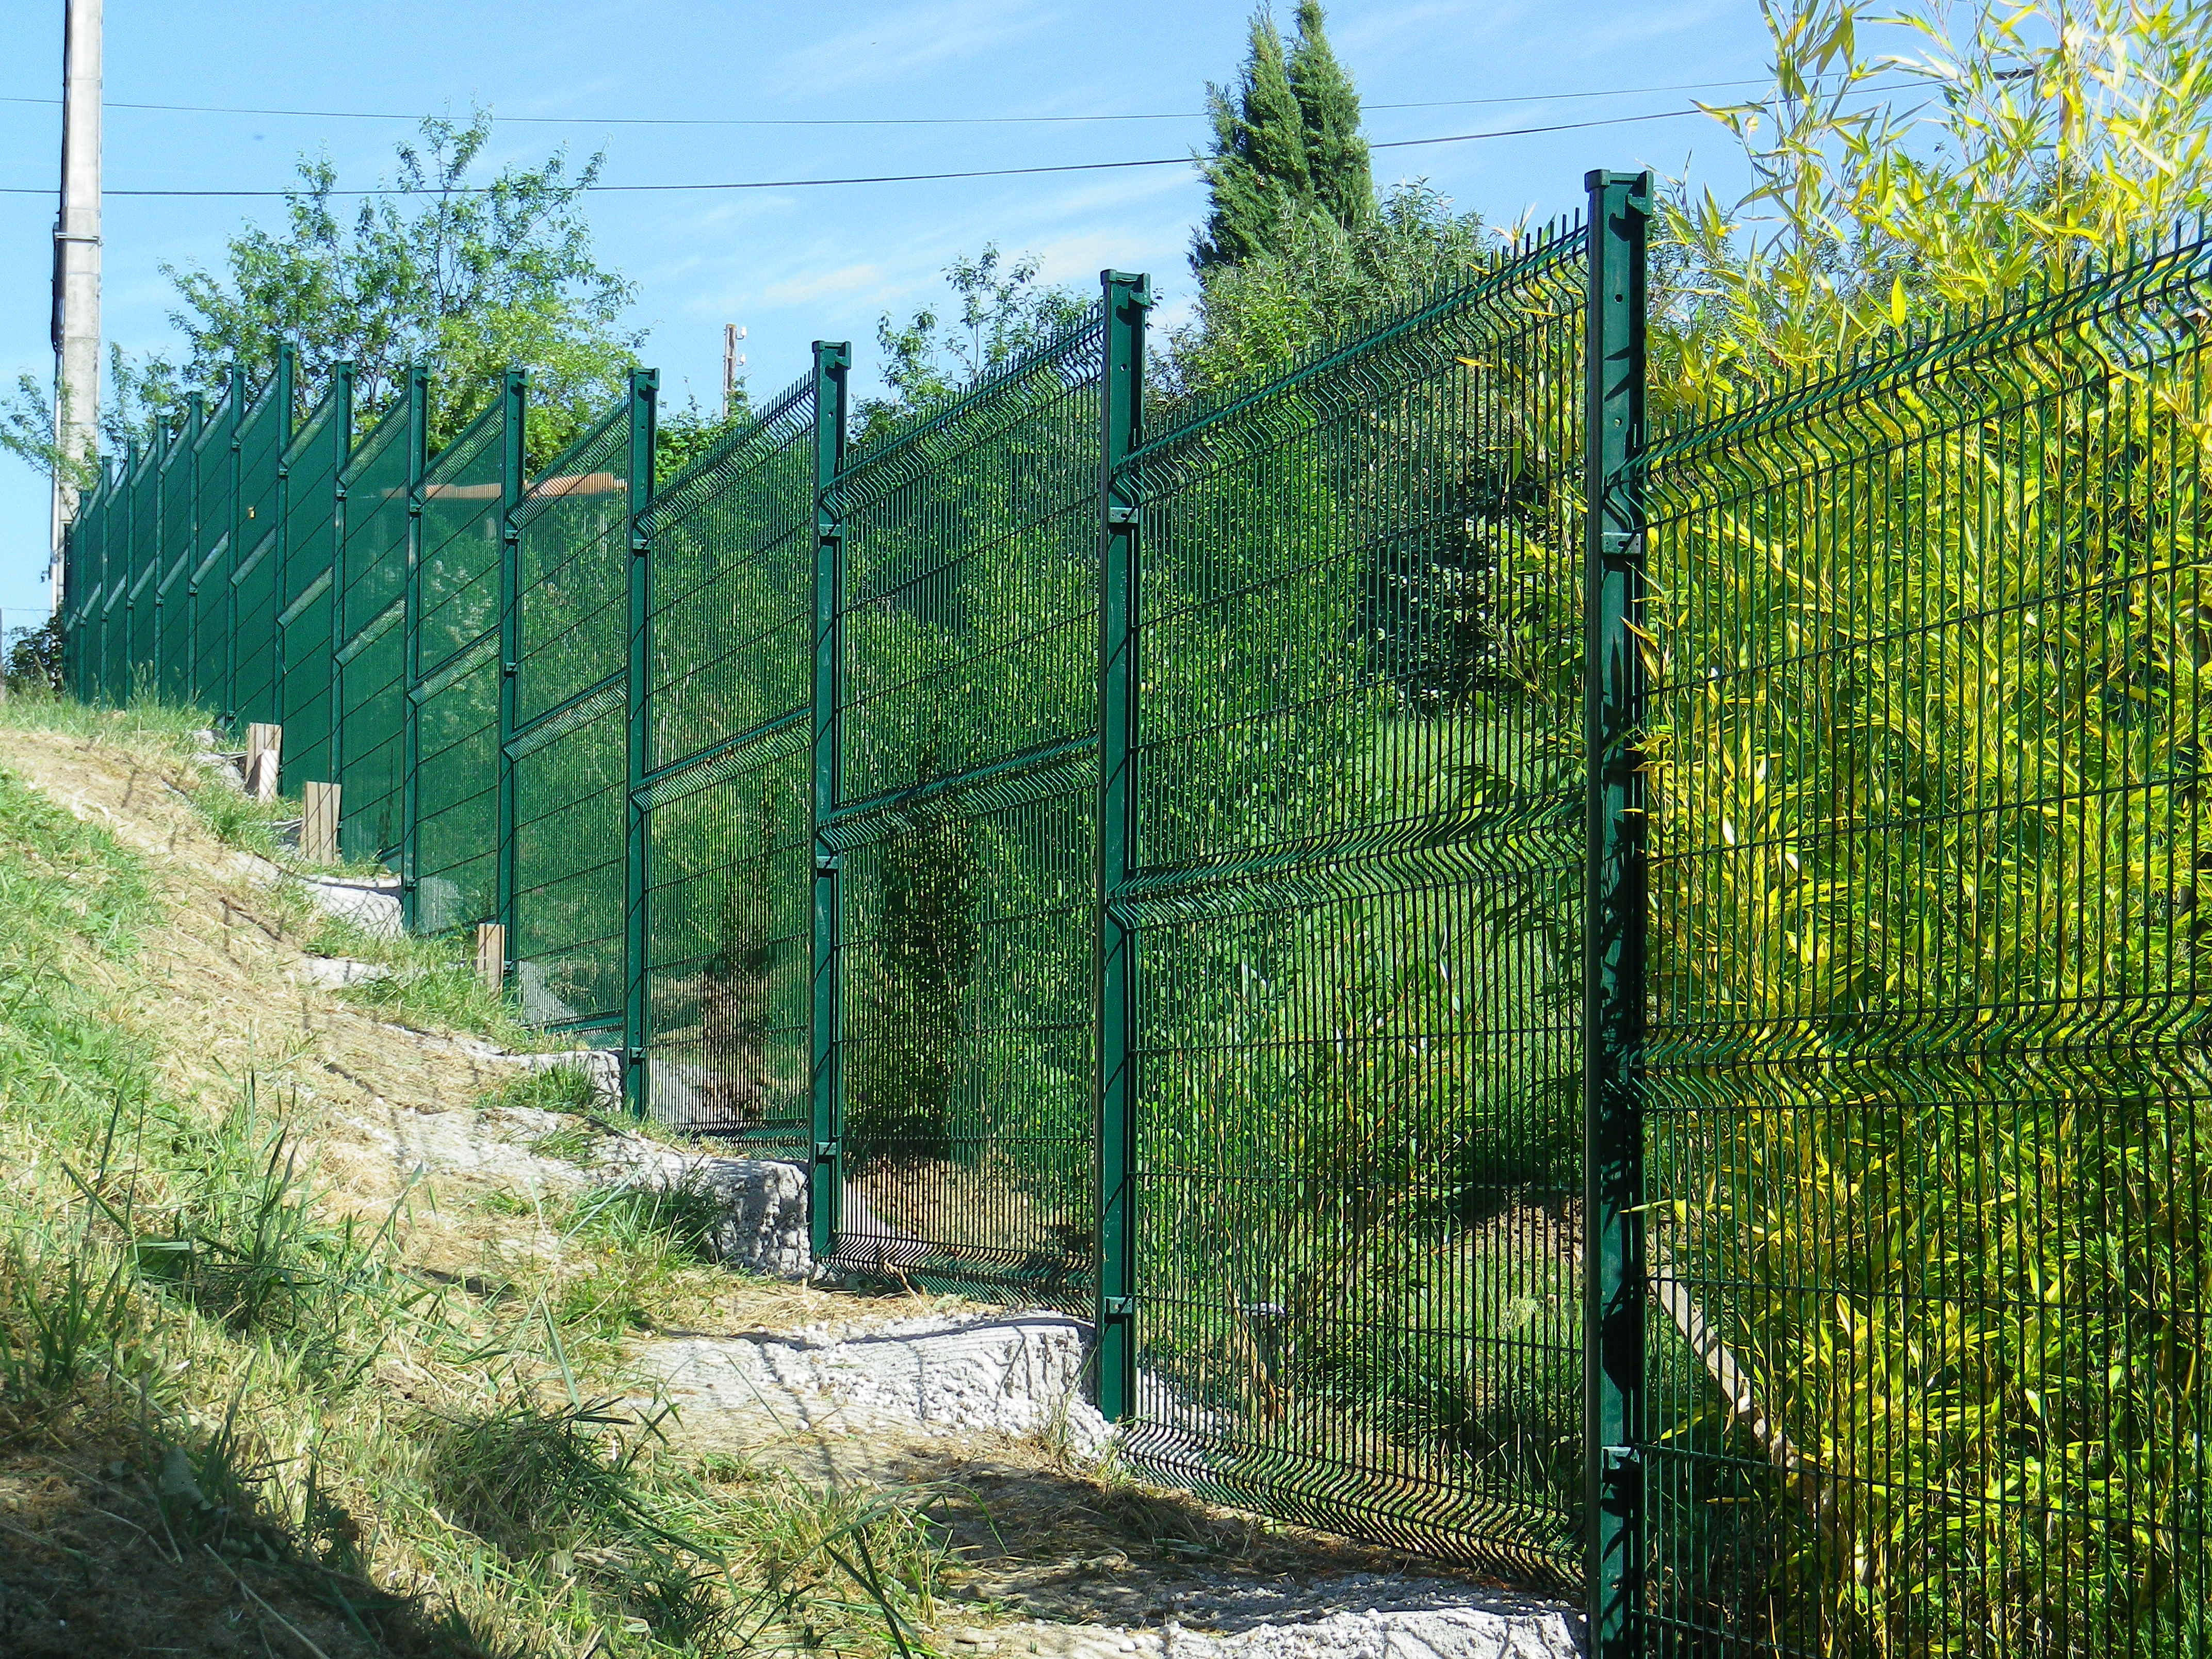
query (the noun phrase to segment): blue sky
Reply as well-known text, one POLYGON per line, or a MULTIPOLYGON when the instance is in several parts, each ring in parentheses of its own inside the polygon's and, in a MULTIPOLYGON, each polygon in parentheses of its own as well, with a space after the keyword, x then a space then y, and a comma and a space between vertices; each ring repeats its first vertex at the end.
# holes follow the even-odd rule
MULTIPOLYGON (((113 107, 156 102, 324 111, 461 112, 481 102, 501 117, 584 117, 580 125, 501 125, 493 160, 532 160, 565 141, 578 157, 603 149, 607 183, 752 179, 954 170, 1186 155, 1206 134, 1202 118, 894 127, 659 127, 611 125, 611 117, 797 119, 1171 113, 1201 110, 1206 81, 1229 79, 1240 62, 1249 8, 1241 0, 1196 0, 1115 9, 1073 0, 891 0, 840 4, 431 0, 252 4, 106 0, 107 188, 281 188, 301 152, 326 151, 345 185, 376 182, 409 120, 169 113, 113 107)), ((945 264, 988 242, 1041 255, 1048 278, 1089 287, 1104 265, 1151 271, 1174 317, 1189 302, 1186 247, 1204 197, 1193 169, 1174 166, 1114 173, 760 191, 594 196, 587 205, 602 257, 636 281, 646 361, 663 369, 664 396, 718 394, 723 323, 744 323, 752 389, 773 392, 803 369, 813 338, 852 338, 863 377, 872 370, 876 319, 939 295, 945 264)), ((1684 107, 1691 94, 1662 91, 1598 99, 1552 95, 1759 78, 1766 45, 1753 0, 1667 0, 1624 6, 1537 0, 1335 0, 1330 34, 1368 104, 1369 137, 1386 141, 1629 116, 1684 107), (1535 96, 1534 101, 1395 110, 1373 106, 1535 96)), ((1378 182, 1419 176, 1496 222, 1573 209, 1587 167, 1645 166, 1735 185, 1727 135, 1694 118, 1377 152, 1378 182)), ((248 218, 276 219, 276 202, 113 197, 106 204, 104 332, 135 351, 171 344, 164 266, 218 263, 226 238, 248 218)), ((0 195, 0 374, 48 377, 52 195, 0 195)), ((0 605, 11 626, 45 607, 46 488, 27 468, 0 458, 0 605)), ((53 99, 60 75, 61 0, 0 0, 0 98, 53 99)), ((60 112, 47 102, 0 102, 0 185, 53 188, 60 112)))

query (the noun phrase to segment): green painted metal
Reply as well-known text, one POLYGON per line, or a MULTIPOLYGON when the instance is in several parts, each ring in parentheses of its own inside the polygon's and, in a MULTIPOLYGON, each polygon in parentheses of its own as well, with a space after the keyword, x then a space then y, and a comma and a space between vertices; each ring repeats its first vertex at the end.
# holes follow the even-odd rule
POLYGON ((1106 334, 1102 390, 1098 684, 1096 1054, 1097 1069, 1096 1211, 1097 1263, 1096 1403, 1109 1421, 1119 1421, 1137 1408, 1140 1391, 1135 1314, 1140 1244, 1136 1213, 1139 1151, 1135 1067, 1139 1042, 1138 942, 1121 900, 1129 878, 1140 866, 1136 757, 1139 751, 1138 632, 1141 508, 1124 464, 1143 444, 1146 320, 1152 301, 1147 278, 1109 270, 1101 274, 1106 334))
POLYGON ((389 727, 417 930, 503 917, 525 1016, 623 1049, 632 1108, 809 1167, 817 1261, 831 1273, 1055 1305, 1097 1322, 1097 1395, 1143 1478, 1588 1599, 1592 1655, 2212 1654, 2204 1491, 2212 1488, 2212 1092, 2202 906, 2212 610, 2212 240, 2201 229, 1867 349, 1848 365, 1643 432, 1647 176, 1596 173, 1589 219, 1513 246, 1382 325, 1227 388, 1146 383, 1143 278, 1107 274, 1099 307, 927 408, 853 432, 843 345, 671 480, 657 481, 649 378, 529 478, 523 380, 434 460, 415 404, 354 445, 349 377, 294 431, 290 375, 131 449, 86 498, 64 551, 68 672, 88 698, 185 693, 217 714, 285 720, 287 778, 363 780, 389 727))
POLYGON ((1645 452, 1654 649, 1650 1016, 1645 1066, 1651 1398, 1641 1458, 1651 1508, 1645 1644, 1655 1653, 2199 1656, 2212 1650, 2212 1076, 2202 1042, 2212 994, 2202 914, 2207 833, 2203 603, 2212 596, 2212 499, 2203 432, 2212 402, 2212 240, 2195 223, 2153 245, 1870 343, 1850 362, 1657 429, 1645 452))
POLYGON ((823 834, 841 798, 843 780, 840 713, 844 705, 844 532, 836 484, 846 465, 850 343, 817 342, 813 344, 813 540, 810 831, 811 893, 810 1098, 810 1218, 812 1259, 825 1262, 835 1255, 842 1224, 845 1177, 841 1144, 842 1021, 838 952, 843 933, 840 855, 823 834))
POLYGON ((276 373, 243 420, 239 440, 238 482, 234 507, 237 555, 230 569, 230 642, 226 670, 230 690, 228 707, 234 727, 276 721, 277 611, 280 607, 283 457, 291 434, 296 354, 289 345, 278 354, 276 373))
POLYGON ((191 623, 186 662, 185 701, 209 711, 222 726, 227 706, 225 669, 228 654, 229 571, 236 483, 236 432, 242 404, 243 375, 234 371, 224 392, 204 418, 193 447, 194 528, 184 591, 191 623))
POLYGON ((1099 453, 1104 321, 1096 305, 966 388, 854 446, 827 494, 843 558, 837 615, 836 805, 817 822, 823 852, 836 861, 836 1151, 843 1165, 834 1267, 1088 1313, 1096 1297, 1094 956, 1099 453))
POLYGON ((530 482, 518 512, 515 726, 505 750, 514 769, 514 922, 509 937, 524 1012, 539 1023, 606 1043, 623 1043, 630 1019, 630 724, 629 708, 631 564, 637 520, 631 503, 650 458, 635 454, 644 390, 635 386, 530 482))
POLYGON ((297 799, 305 782, 336 781, 335 717, 337 562, 343 532, 341 473, 351 444, 353 368, 343 363, 334 368, 328 388, 295 434, 283 458, 283 538, 279 586, 277 714, 283 732, 281 774, 283 793, 297 799))
POLYGON ((156 646, 149 683, 154 694, 169 702, 190 703, 192 665, 192 612, 188 584, 195 555, 197 444, 205 417, 205 396, 196 392, 187 397, 183 418, 170 430, 160 460, 157 550, 161 559, 151 592, 155 605, 156 646))
POLYGON ((650 863, 645 780, 653 767, 648 688, 652 680, 653 571, 651 518, 654 482, 654 439, 659 371, 638 370, 630 376, 629 406, 628 635, 626 767, 623 796, 625 849, 623 1031, 623 1096, 631 1115, 644 1117, 650 1105, 647 1043, 647 974, 650 863))
POLYGON ((720 1137, 759 1157, 809 1159, 808 945, 811 875, 808 740, 811 678, 816 425, 811 374, 764 403, 672 478, 656 483, 650 511, 650 649, 641 696, 648 731, 647 769, 635 787, 647 842, 642 1024, 649 1114, 670 1127, 720 1137))
POLYGON ((1641 1073, 1644 1032, 1646 898, 1644 551, 1639 453, 1644 440, 1646 255, 1652 176, 1595 171, 1589 175, 1589 297, 1585 307, 1583 726, 1587 763, 1583 1108, 1585 1414, 1588 1648, 1591 1659, 1622 1659, 1641 1652, 1645 1539, 1640 1448, 1644 1445, 1646 1280, 1641 1223, 1644 1199, 1641 1073))
POLYGON ((415 929, 437 934, 501 916, 501 804, 506 771, 500 757, 507 513, 520 492, 520 457, 510 461, 510 423, 519 421, 520 380, 505 385, 481 414, 425 468, 410 619, 415 633, 410 696, 415 754, 409 776, 414 792, 410 835, 415 929))
POLYGON ((422 729, 422 629, 423 617, 423 523, 428 456, 427 442, 427 378, 424 374, 420 392, 410 383, 406 514, 399 694, 401 738, 398 782, 400 812, 398 857, 403 925, 409 932, 422 932, 420 836, 422 729))
POLYGON ((235 572, 244 557, 243 450, 249 419, 247 380, 242 369, 234 367, 229 376, 226 400, 232 415, 228 441, 228 475, 225 489, 225 535, 228 550, 219 571, 220 586, 215 609, 220 636, 212 647, 217 690, 211 699, 219 713, 220 726, 227 732, 235 727, 236 699, 235 647, 238 632, 235 572))
POLYGON ((1112 509, 1134 508, 1142 551, 1128 626, 1140 695, 1127 721, 1132 846, 1106 908, 1134 958, 1127 1139, 1133 1142, 1135 1401, 1122 1416, 1121 1454, 1144 1477, 1320 1527, 1357 1533, 1564 1592, 1580 1582, 1583 1549, 1581 1190, 1583 365, 1589 240, 1578 224, 1541 233, 1382 328, 1321 349, 1279 373, 1146 410, 1139 446, 1116 466, 1112 509))
POLYGON ((406 714, 412 702, 409 696, 410 591, 427 404, 427 373, 417 365, 403 375, 392 404, 353 447, 342 473, 343 529, 336 584, 336 776, 342 787, 339 850, 347 856, 371 860, 399 857, 404 834, 406 714))
POLYGON ((496 915, 507 942, 502 978, 514 976, 517 892, 515 775, 511 746, 519 726, 518 694, 520 653, 520 514, 527 487, 526 453, 527 382, 524 372, 510 371, 502 383, 501 398, 500 555, 496 776, 496 915))

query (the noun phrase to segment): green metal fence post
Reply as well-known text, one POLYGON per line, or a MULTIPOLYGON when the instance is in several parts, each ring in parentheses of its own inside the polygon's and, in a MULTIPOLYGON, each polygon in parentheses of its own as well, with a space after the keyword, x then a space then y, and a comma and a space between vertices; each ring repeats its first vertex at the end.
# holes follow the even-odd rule
POLYGON ((420 703, 415 693, 422 671, 420 654, 422 527, 428 457, 427 408, 427 368, 417 364, 409 369, 407 422, 408 504, 402 621, 402 724, 400 872, 403 927, 411 933, 417 927, 417 778, 420 754, 420 703))
POLYGON ((1638 457, 1644 434, 1645 246, 1652 178, 1599 170, 1589 173, 1589 283, 1585 355, 1584 695, 1586 760, 1583 1130, 1585 1244, 1584 1351, 1588 1637, 1589 1659, 1623 1659, 1641 1650, 1640 1611, 1644 1553, 1644 1480, 1638 1452, 1643 1440, 1645 1282, 1642 1231, 1642 1052, 1644 1014, 1645 841, 1641 742, 1645 689, 1641 623, 1644 527, 1638 457))
POLYGON ((648 1109, 650 1088, 647 1068, 647 828, 644 779, 651 768, 648 690, 651 682, 651 574, 649 511, 653 496, 658 370, 647 369, 632 371, 629 385, 629 447, 628 497, 630 557, 628 562, 629 645, 627 683, 626 858, 624 1048, 624 1099, 631 1115, 642 1117, 648 1109))
POLYGON ((1119 465, 1141 442, 1146 319, 1152 301, 1147 276, 1109 270, 1101 273, 1105 329, 1101 398, 1103 428, 1100 484, 1097 861, 1095 937, 1096 1155, 1097 1406, 1109 1421, 1124 1416, 1136 1406, 1136 1231, 1138 962, 1135 929, 1121 904, 1121 889, 1139 865, 1138 805, 1134 774, 1139 680, 1137 664, 1141 506, 1119 465))
MULTIPOLYGON (((179 702, 196 702, 194 679, 198 656, 195 553, 198 546, 199 439, 206 422, 205 394, 195 392, 187 398, 187 420, 177 440, 185 452, 177 461, 185 502, 177 584, 165 616, 170 638, 181 638, 181 647, 173 652, 165 649, 159 659, 164 665, 175 664, 174 686, 160 685, 165 696, 173 689, 179 702)), ((165 501, 164 530, 171 528, 165 501)), ((165 564, 173 550, 164 549, 165 564)))
POLYGON ((335 367, 331 419, 336 451, 332 471, 333 507, 330 547, 331 580, 328 588, 328 721, 325 782, 338 783, 343 777, 342 671, 337 653, 345 637, 343 599, 345 585, 344 549, 347 491, 345 479, 353 446, 355 364, 343 362, 335 367))
POLYGON ((276 477, 272 507, 275 537, 270 553, 274 563, 271 618, 270 709, 271 720, 282 732, 285 716, 284 689, 286 667, 285 629, 280 622, 288 595, 289 466, 287 459, 293 437, 297 353, 294 345, 288 342, 279 347, 277 363, 278 429, 276 440, 276 477))
POLYGON ((126 441, 125 457, 125 498, 128 504, 125 557, 124 602, 119 608, 120 625, 124 630, 121 651, 111 654, 119 659, 119 677, 109 676, 105 690, 112 707, 125 707, 130 701, 135 630, 134 616, 138 603, 137 530, 140 453, 138 438, 133 437, 126 441))
POLYGON ((509 369, 500 386, 500 725, 498 728, 498 852, 493 859, 502 950, 499 982, 505 985, 515 970, 515 762, 506 749, 514 743, 522 662, 522 610, 514 599, 522 591, 522 494, 529 484, 522 447, 522 423, 529 414, 529 377, 520 369, 509 369))
POLYGON ((834 485, 844 465, 850 344, 814 342, 816 547, 813 579, 812 769, 811 816, 813 862, 810 1032, 811 1121, 810 1228, 811 1258, 818 1265, 832 1255, 842 1221, 842 1176, 840 1057, 841 1009, 838 957, 842 921, 841 859, 823 836, 823 828, 837 804, 842 786, 841 709, 842 694, 843 526, 834 485))
POLYGON ((500 678, 496 733, 496 914, 504 939, 501 983, 512 974, 515 956, 515 774, 510 750, 518 720, 520 643, 519 590, 520 513, 526 488, 525 438, 526 380, 525 371, 509 368, 503 379, 500 604, 500 678))
POLYGON ((231 414, 227 456, 229 470, 228 544, 229 551, 223 575, 222 625, 224 635, 222 688, 218 705, 223 727, 234 730, 236 721, 236 660, 237 617, 236 589, 229 576, 240 563, 242 519, 240 497, 242 432, 246 379, 243 368, 234 363, 229 376, 227 403, 231 414))

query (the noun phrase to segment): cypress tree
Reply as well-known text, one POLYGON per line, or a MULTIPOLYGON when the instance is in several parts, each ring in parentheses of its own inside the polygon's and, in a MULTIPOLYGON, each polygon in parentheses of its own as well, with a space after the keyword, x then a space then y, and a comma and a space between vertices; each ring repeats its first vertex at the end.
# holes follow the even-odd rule
POLYGON ((1291 81, 1284 43, 1264 8, 1252 18, 1247 61, 1235 88, 1209 83, 1208 99, 1214 137, 1212 155, 1201 161, 1212 198, 1208 218, 1194 243, 1192 264, 1200 270, 1244 263, 1272 246, 1286 205, 1310 199, 1310 182, 1306 165, 1305 118, 1291 81))
POLYGON ((1368 149, 1361 133, 1358 92, 1327 42, 1320 0, 1299 0, 1297 44, 1290 51, 1264 6, 1252 17, 1246 63, 1234 87, 1209 84, 1208 99, 1213 133, 1211 153, 1200 160, 1212 197, 1207 220, 1194 240, 1192 264, 1198 271, 1242 264, 1279 247, 1286 227, 1303 213, 1319 210, 1347 228, 1370 218, 1375 210, 1368 149))
POLYGON ((1301 0, 1297 8, 1298 42, 1288 58, 1287 74, 1300 109, 1304 142, 1304 161, 1313 202, 1339 223, 1349 228, 1373 215, 1375 202, 1368 147, 1361 133, 1361 109, 1358 92, 1327 41, 1321 0, 1301 0))

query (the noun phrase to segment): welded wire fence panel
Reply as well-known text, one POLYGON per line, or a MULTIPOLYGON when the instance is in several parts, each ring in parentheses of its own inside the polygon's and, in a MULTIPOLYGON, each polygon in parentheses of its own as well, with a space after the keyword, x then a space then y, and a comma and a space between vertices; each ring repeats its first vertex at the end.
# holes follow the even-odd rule
POLYGON ((112 473, 103 469, 98 483, 81 503, 67 538, 65 610, 69 625, 64 659, 69 689, 80 701, 96 701, 100 661, 100 619, 106 595, 106 543, 112 516, 108 506, 114 489, 112 473))
POLYGON ((1571 1579, 1581 1511, 1580 1110, 1582 347, 1585 246, 1580 228, 1544 236, 1466 289, 1281 379, 1170 414, 1122 470, 1142 505, 1135 873, 1110 900, 1137 929, 1137 1404, 1126 1453, 1151 1476, 1278 1515, 1480 1562, 1528 1582, 1571 1579))
POLYGON ((815 477, 813 380, 810 375, 767 404, 755 421, 659 490, 650 516, 653 564, 652 672, 645 690, 648 729, 647 1027, 648 1109, 670 1125, 743 1139, 765 1155, 803 1156, 809 1139, 809 1025, 813 887, 810 751, 814 631, 815 477))
POLYGON ((624 399, 529 486, 520 511, 519 719, 514 742, 516 886, 512 951, 525 1012, 540 1024, 603 1026, 620 1019, 625 999, 628 578, 630 555, 630 405, 624 399))
POLYGON ((158 614, 155 592, 161 568, 160 501, 161 439, 155 437, 141 454, 137 476, 132 489, 132 573, 129 591, 130 614, 123 698, 158 693, 158 614))
POLYGON ((940 411, 922 414, 860 453, 834 484, 835 509, 844 527, 842 788, 823 836, 842 860, 843 921, 836 957, 843 1009, 842 1140, 848 1184, 836 1260, 1029 1301, 1088 1309, 1092 1287, 1094 1121, 1091 1011, 1097 716, 1097 619, 1103 318, 1097 311, 940 411))
POLYGON ((1901 342, 1850 374, 1662 440, 1650 455, 1658 768, 1648 1130, 1655 1438, 1641 1453, 1652 1504, 1651 1650, 1894 1655, 2200 1655, 2212 1650, 2212 1070, 2203 1041, 2212 993, 2200 898, 2212 836, 2204 785, 2212 510, 2206 488, 2212 246, 2198 240, 1932 338, 1901 342))
POLYGON ((419 654, 423 677, 413 693, 418 704, 416 927, 435 933, 492 918, 497 900, 500 644, 507 428, 504 400, 495 402, 431 464, 424 485, 421 528, 419 654))
POLYGON ((289 433, 289 376, 263 388, 240 426, 236 514, 237 547, 228 577, 232 589, 230 653, 231 710, 237 726, 276 721, 276 651, 280 531, 277 514, 279 468, 289 433))
POLYGON ((410 494, 419 436, 409 398, 403 392, 355 449, 344 469, 343 535, 337 568, 337 724, 341 798, 340 850, 347 857, 376 859, 397 849, 402 829, 405 653, 410 494))
POLYGON ((132 696, 137 665, 147 659, 141 653, 147 642, 147 627, 140 620, 150 532, 140 528, 146 514, 145 489, 146 466, 144 454, 134 447, 129 455, 118 498, 122 520, 116 559, 120 566, 109 599, 106 687, 109 701, 120 707, 132 696))
POLYGON ((280 772, 284 793, 297 797, 305 781, 332 782, 332 586, 336 554, 336 489, 337 472, 349 441, 349 402, 342 383, 330 391, 307 417, 288 450, 281 564, 279 627, 281 718, 284 735, 280 772))
POLYGON ((193 527, 195 520, 195 422, 188 421, 172 433, 163 448, 158 476, 157 574, 152 592, 158 615, 152 684, 161 697, 173 703, 191 702, 191 614, 187 578, 193 562, 193 527))
POLYGON ((195 532, 186 595, 190 611, 190 700, 212 712, 220 714, 226 707, 230 619, 228 613, 231 516, 235 477, 232 441, 237 411, 227 395, 207 416, 195 443, 195 532))

